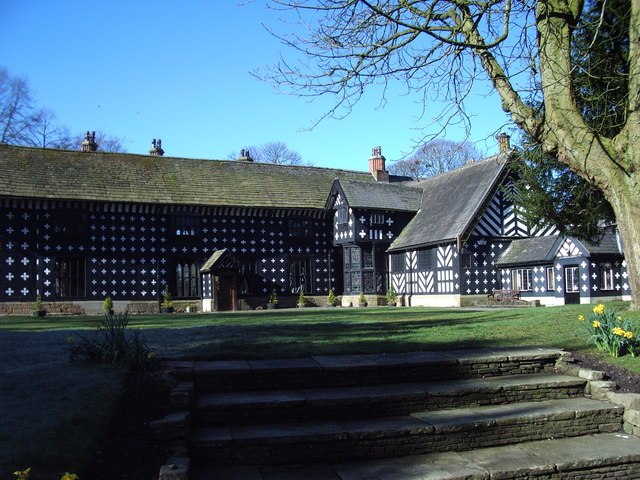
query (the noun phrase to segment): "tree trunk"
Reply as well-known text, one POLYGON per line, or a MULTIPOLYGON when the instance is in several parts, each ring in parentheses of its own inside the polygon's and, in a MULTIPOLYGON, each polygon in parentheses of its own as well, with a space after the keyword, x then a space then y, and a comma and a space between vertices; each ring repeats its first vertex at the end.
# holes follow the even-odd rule
POLYGON ((637 164, 640 145, 640 0, 632 1, 629 62, 630 69, 628 114, 625 126, 616 138, 606 138, 599 135, 588 126, 576 105, 572 82, 571 41, 572 29, 580 15, 583 5, 582 0, 538 0, 537 16, 538 42, 540 53, 540 69, 541 83, 544 99, 544 122, 540 125, 533 121, 526 109, 520 108, 512 99, 514 95, 509 85, 500 82, 501 72, 491 68, 491 63, 487 61, 483 63, 503 101, 503 105, 516 123, 542 144, 545 151, 554 155, 581 176, 601 189, 612 206, 623 242, 633 309, 640 309, 638 294, 640 286, 640 169, 637 164))
POLYGON ((614 210, 623 244, 628 276, 628 283, 631 289, 632 309, 636 310, 640 309, 638 301, 638 293, 640 286, 640 188, 638 174, 632 174, 618 182, 612 182, 612 187, 606 195, 614 210))

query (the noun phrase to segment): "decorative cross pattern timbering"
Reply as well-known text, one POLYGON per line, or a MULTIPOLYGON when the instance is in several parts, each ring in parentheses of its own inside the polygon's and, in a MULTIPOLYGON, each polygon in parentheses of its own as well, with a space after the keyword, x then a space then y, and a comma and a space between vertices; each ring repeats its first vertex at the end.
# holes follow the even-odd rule
MULTIPOLYGON (((10 207, 4 203, 0 212, 0 286, 0 299, 33 300, 38 293, 45 298, 55 298, 56 260, 62 258, 83 259, 85 299, 102 299, 106 296, 136 300, 153 300, 158 298, 163 288, 175 278, 175 262, 189 261, 200 265, 213 251, 225 248, 253 268, 264 260, 298 258, 308 258, 312 266, 307 275, 313 285, 313 293, 324 294, 328 290, 333 272, 329 259, 331 248, 331 224, 314 212, 253 209, 237 209, 163 208, 110 204, 67 204, 63 201, 10 207), (86 231, 69 232, 64 212, 73 207, 86 214, 86 231), (176 227, 171 221, 172 216, 185 214, 197 217, 197 227, 189 227, 187 236, 185 226, 176 227), (294 215, 304 218, 305 228, 298 238, 290 233, 289 217, 294 215)), ((286 262, 284 266, 266 273, 255 271, 251 275, 260 278, 259 287, 254 281, 255 293, 269 291, 275 283, 283 292, 288 290, 289 272, 286 262)))

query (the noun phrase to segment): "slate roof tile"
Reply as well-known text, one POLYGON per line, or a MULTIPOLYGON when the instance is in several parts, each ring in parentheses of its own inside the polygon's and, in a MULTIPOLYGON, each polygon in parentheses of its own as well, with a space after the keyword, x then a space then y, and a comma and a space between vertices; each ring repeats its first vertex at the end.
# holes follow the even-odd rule
POLYGON ((418 188, 409 186, 404 183, 376 183, 348 180, 338 180, 339 184, 346 198, 348 205, 353 208, 360 208, 401 211, 416 212, 420 207, 420 202, 422 194, 422 190, 418 188))

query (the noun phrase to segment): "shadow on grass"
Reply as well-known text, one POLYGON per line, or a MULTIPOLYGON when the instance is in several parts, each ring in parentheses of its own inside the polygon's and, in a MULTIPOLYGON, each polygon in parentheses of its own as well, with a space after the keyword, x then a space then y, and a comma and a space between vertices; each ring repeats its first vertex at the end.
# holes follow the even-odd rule
POLYGON ((287 358, 315 355, 361 353, 403 352, 421 350, 449 350, 530 345, 546 345, 563 347, 567 339, 555 338, 551 329, 542 329, 526 319, 517 320, 515 325, 510 325, 512 317, 508 312, 421 312, 386 321, 385 312, 373 312, 364 319, 362 313, 326 319, 322 314, 310 315, 301 321, 299 314, 283 312, 277 317, 265 322, 214 322, 208 326, 189 329, 173 330, 170 344, 163 342, 162 335, 156 337, 154 329, 145 331, 151 342, 163 356, 197 359, 258 359, 270 357, 287 358), (296 319, 289 323, 286 318, 296 319))

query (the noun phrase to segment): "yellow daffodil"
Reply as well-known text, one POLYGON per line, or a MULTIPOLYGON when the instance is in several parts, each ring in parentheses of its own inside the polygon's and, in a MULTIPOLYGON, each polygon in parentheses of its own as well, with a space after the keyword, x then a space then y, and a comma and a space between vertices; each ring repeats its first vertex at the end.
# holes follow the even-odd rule
POLYGON ((585 316, 583 315, 579 315, 578 318, 579 321, 585 321, 585 316))
POLYGON ((605 305, 603 304, 597 304, 593 309, 593 311, 594 313, 599 315, 604 314, 605 309, 605 305))
POLYGON ((79 476, 78 475, 66 472, 60 479, 61 480, 79 480, 79 476))
POLYGON ((622 328, 618 327, 617 327, 612 330, 612 331, 615 335, 622 336, 624 336, 625 332, 622 328))
POLYGON ((592 322, 592 326, 595 328, 599 328, 601 325, 601 324, 598 320, 592 322))
POLYGON ((619 322, 623 321, 622 320, 622 317, 621 316, 617 316, 616 320, 619 322))
POLYGON ((634 335, 633 336, 633 332, 629 331, 626 331, 624 335, 626 339, 632 339, 634 335))
POLYGON ((30 473, 31 467, 30 467, 25 470, 21 471, 16 471, 12 474, 15 476, 20 480, 28 480, 30 477, 30 473))

